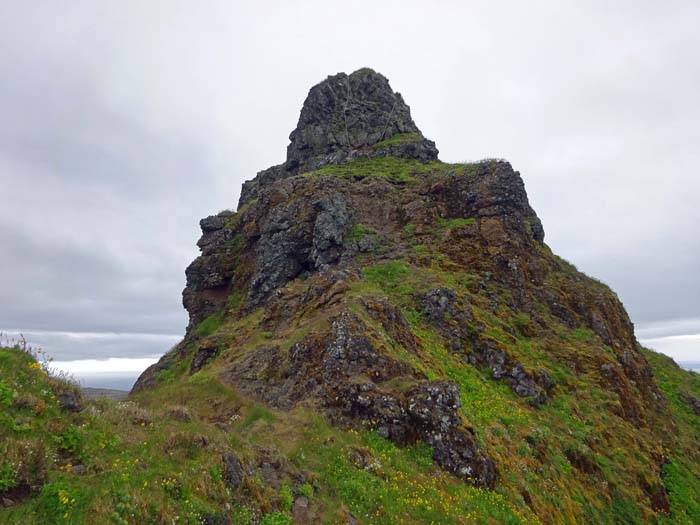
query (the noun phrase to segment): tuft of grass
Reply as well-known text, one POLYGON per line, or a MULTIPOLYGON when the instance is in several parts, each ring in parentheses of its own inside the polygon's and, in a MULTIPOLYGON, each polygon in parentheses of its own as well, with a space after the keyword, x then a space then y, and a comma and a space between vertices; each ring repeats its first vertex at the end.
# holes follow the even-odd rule
POLYGON ((348 232, 345 237, 345 242, 357 242, 363 238, 368 235, 376 235, 377 233, 375 229, 361 224, 355 224, 348 232))
POLYGON ((591 329, 584 327, 580 327, 573 330, 570 334, 572 339, 579 342, 591 342, 596 339, 596 335, 591 329))
POLYGON ((416 132, 411 132, 407 133, 402 133, 396 134, 384 140, 374 144, 372 147, 376 150, 396 145, 404 144, 413 143, 421 141, 423 137, 420 133, 416 132))
POLYGON ((514 318, 513 323, 515 328, 521 332, 521 333, 525 333, 530 325, 531 320, 530 315, 524 312, 519 312, 514 318))
POLYGON ((244 299, 243 293, 239 290, 233 290, 229 295, 227 301, 228 306, 230 310, 236 310, 240 308, 243 302, 243 297, 244 299))
POLYGON ((276 417, 273 413, 262 405, 256 404, 251 407, 247 414, 245 418, 242 422, 240 426, 242 430, 243 430, 253 425, 255 422, 260 421, 271 422, 275 421, 276 417))
POLYGON ((411 275, 411 269, 407 264, 401 261, 392 261, 394 262, 383 263, 366 267, 362 269, 362 274, 364 278, 368 283, 388 292, 395 293, 401 295, 413 292, 413 287, 407 278, 411 275))
POLYGON ((441 218, 438 223, 440 228, 445 229, 460 228, 472 225, 476 223, 476 218, 441 218))
POLYGON ((213 314, 208 317, 199 323, 194 329, 194 333, 200 336, 204 337, 209 336, 216 332, 220 328, 223 323, 223 316, 220 314, 213 314))
POLYGON ((293 522, 292 517, 286 512, 275 511, 269 514, 264 515, 260 521, 260 525, 291 525, 293 522))
POLYGON ((309 176, 326 175, 349 179, 362 179, 368 177, 379 177, 384 178, 395 184, 408 184, 416 181, 416 177, 433 173, 444 173, 460 171, 470 171, 474 168, 470 165, 448 164, 437 161, 423 162, 418 160, 392 157, 374 157, 357 159, 341 164, 330 164, 304 175, 309 176))

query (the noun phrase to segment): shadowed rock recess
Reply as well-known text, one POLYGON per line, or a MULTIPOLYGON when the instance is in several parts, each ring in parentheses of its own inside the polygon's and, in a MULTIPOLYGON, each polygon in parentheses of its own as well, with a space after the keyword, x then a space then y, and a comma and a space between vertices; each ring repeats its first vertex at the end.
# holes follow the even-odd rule
MULTIPOLYGON (((495 490, 545 523, 623 523, 628 510, 644 522, 653 522, 669 509, 669 492, 663 476, 667 447, 678 446, 674 420, 621 302, 611 290, 553 254, 545 244, 542 224, 529 204, 521 175, 502 159, 462 164, 440 163, 436 146, 421 133, 401 95, 393 91, 386 78, 368 68, 349 74, 339 73, 311 88, 291 137, 285 162, 262 171, 243 185, 237 212, 225 211, 201 220, 200 256, 187 268, 183 301, 191 319, 184 340, 140 377, 132 394, 145 395, 177 377, 214 377, 247 403, 258 403, 281 418, 313 412, 338 429, 375 433, 401 447, 429 446, 436 466, 471 484, 495 490)), ((244 469, 232 459, 237 485, 258 460, 250 459, 244 469)), ((686 393, 682 405, 691 413, 695 398, 686 393)))

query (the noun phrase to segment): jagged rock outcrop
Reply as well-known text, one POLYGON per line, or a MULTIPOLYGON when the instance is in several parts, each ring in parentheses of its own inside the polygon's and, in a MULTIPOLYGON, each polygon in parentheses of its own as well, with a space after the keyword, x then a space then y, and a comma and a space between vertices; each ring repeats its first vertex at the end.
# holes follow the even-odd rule
POLYGON ((509 267, 515 262, 507 259, 509 251, 523 252, 523 265, 535 260, 528 249, 542 242, 543 235, 540 221, 530 206, 520 177, 506 161, 490 161, 471 166, 457 166, 446 173, 431 172, 416 178, 412 185, 396 185, 382 178, 362 177, 363 182, 334 177, 291 177, 262 188, 257 200, 233 219, 228 211, 202 220, 201 256, 190 265, 186 272, 188 285, 184 292, 184 304, 190 314, 191 326, 221 309, 232 289, 245 290, 249 309, 261 305, 274 290, 302 274, 325 269, 330 263, 350 262, 369 236, 346 240, 345 236, 354 225, 366 224, 382 235, 387 259, 404 255, 406 250, 400 239, 403 226, 410 223, 423 230, 443 221, 458 219, 474 221, 459 231, 476 241, 460 257, 470 256, 468 263, 491 269, 492 261, 484 258, 482 249, 489 247, 495 262, 506 266, 505 276, 518 285, 523 274, 509 267))
POLYGON ((281 409, 290 409, 305 401, 318 400, 330 419, 344 425, 371 425, 384 437, 402 445, 414 443, 420 439, 433 446, 435 462, 454 474, 483 486, 493 487, 496 479, 495 465, 479 450, 458 414, 460 404, 458 387, 450 381, 429 381, 411 367, 387 356, 367 334, 370 328, 355 315, 345 310, 331 320, 329 331, 315 334, 293 345, 285 356, 279 347, 262 346, 248 354, 225 374, 225 379, 243 393, 281 409), (411 386, 402 390, 389 384, 397 378, 408 379, 411 386))
POLYGON ((412 119, 409 108, 400 94, 393 91, 385 77, 365 67, 349 75, 342 73, 329 77, 311 89, 303 105, 296 129, 291 132, 286 161, 282 164, 260 172, 255 179, 246 182, 243 186, 239 203, 239 208, 258 196, 261 188, 279 179, 314 170, 333 163, 339 163, 356 158, 369 158, 377 156, 416 159, 424 161, 436 160, 438 152, 434 143, 424 137, 412 119))
MULTIPOLYGON (((216 369, 218 379, 245 397, 282 411, 312 406, 342 428, 370 428, 401 446, 423 441, 432 447, 435 463, 462 479, 484 487, 494 487, 500 469, 465 415, 463 401, 477 381, 501 382, 521 411, 543 410, 558 396, 575 397, 577 377, 596 383, 611 415, 636 428, 659 425, 665 402, 635 338, 631 322, 615 293, 553 255, 544 242, 544 228, 530 205, 521 176, 506 160, 451 165, 438 162, 434 144, 425 138, 410 117, 409 108, 382 76, 368 69, 334 76, 310 89, 283 164, 270 168, 244 184, 238 213, 226 211, 202 220, 201 254, 187 269, 183 303, 191 317, 186 340, 138 379, 135 391, 157 384, 158 375, 184 359, 189 373, 216 369)), ((561 456, 590 476, 601 475, 591 456, 603 438, 589 439, 583 448, 566 448, 561 456)), ((533 439, 538 461, 545 457, 548 449, 533 439)))

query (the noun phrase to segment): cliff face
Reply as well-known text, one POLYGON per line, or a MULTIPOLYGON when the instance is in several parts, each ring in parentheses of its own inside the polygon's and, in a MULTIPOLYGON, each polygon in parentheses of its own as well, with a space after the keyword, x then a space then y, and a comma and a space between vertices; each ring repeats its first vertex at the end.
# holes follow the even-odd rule
POLYGON ((666 456, 661 451, 676 439, 672 419, 621 302, 608 287, 586 276, 556 256, 545 246, 543 226, 530 206, 520 174, 501 159, 455 165, 439 162, 434 142, 425 139, 411 118, 408 107, 383 76, 366 69, 348 75, 336 74, 311 89, 291 138, 285 163, 265 170, 244 185, 238 210, 202 219, 201 255, 186 269, 187 283, 182 298, 191 320, 184 341, 141 376, 134 389, 138 393, 157 387, 172 370, 187 375, 207 372, 242 396, 284 413, 309 406, 341 429, 371 430, 401 446, 426 443, 437 466, 474 485, 502 490, 548 523, 582 523, 617 501, 632 502, 641 519, 651 520, 670 507, 660 471, 666 456), (564 509, 550 504, 552 485, 564 509), (523 468, 533 476, 521 479, 523 468))

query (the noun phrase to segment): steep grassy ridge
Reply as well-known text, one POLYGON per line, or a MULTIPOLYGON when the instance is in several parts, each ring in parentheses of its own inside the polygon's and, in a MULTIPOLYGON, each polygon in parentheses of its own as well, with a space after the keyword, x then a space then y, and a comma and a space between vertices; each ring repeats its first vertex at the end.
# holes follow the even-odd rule
MULTIPOLYGON (((0 383, 3 499, 14 499, 14 505, 0 510, 0 523, 57 523, 290 523, 294 502, 308 502, 306 515, 296 503, 296 517, 309 516, 317 523, 346 523, 351 515, 363 523, 651 523, 696 523, 699 518, 697 460, 698 418, 682 396, 700 393, 699 376, 680 369, 666 357, 644 351, 669 402, 674 435, 654 436, 608 413, 614 399, 595 385, 595 378, 575 378, 569 371, 552 368, 560 384, 566 380, 566 388, 544 407, 535 408, 524 403, 511 389, 476 368, 462 365, 418 315, 405 311, 422 346, 419 365, 430 375, 450 377, 460 385, 463 416, 497 462, 502 479, 494 491, 472 487, 435 467, 429 447, 420 443, 400 448, 370 430, 335 429, 315 411, 302 407, 289 411, 277 411, 240 396, 218 378, 228 358, 247 350, 236 346, 224 352, 219 361, 190 376, 185 370, 160 375, 157 387, 123 404, 105 400, 89 402, 79 413, 60 409, 57 396, 74 391, 73 385, 48 377, 32 358, 18 349, 0 349, 0 383), (651 512, 647 494, 639 489, 639 477, 652 486, 658 461, 664 464, 662 480, 669 493, 670 509, 666 512, 651 512), (244 478, 236 488, 226 478, 223 457, 233 452, 243 464, 244 478)), ((392 290, 400 296, 408 291, 398 284, 399 271, 368 266, 364 278, 347 291, 362 316, 359 298, 392 290)), ((259 329, 260 316, 254 313, 222 326, 208 337, 249 338, 259 329)), ((520 357, 543 361, 539 338, 513 337, 520 357)), ((562 329, 558 343, 583 352, 587 335, 562 329)), ((494 336, 506 338, 505 326, 489 326, 494 336)), ((274 344, 278 334, 267 334, 261 339, 274 344)), ((417 360, 399 347, 400 359, 417 360)), ((513 319, 513 326, 524 327, 522 320, 513 319)), ((405 288, 419 285, 410 278, 405 288)), ((381 337, 390 337, 375 325, 381 337)))

